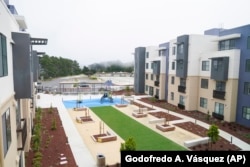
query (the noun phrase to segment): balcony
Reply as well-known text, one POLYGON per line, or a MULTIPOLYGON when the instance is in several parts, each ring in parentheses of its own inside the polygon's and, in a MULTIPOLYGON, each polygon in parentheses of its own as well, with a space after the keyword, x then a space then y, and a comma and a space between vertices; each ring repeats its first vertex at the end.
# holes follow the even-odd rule
POLYGON ((185 105, 179 103, 178 105, 178 109, 179 108, 184 110, 185 109, 185 105))
POLYGON ((22 135, 21 140, 22 138, 22 146, 17 149, 18 150, 24 150, 24 148, 27 136, 27 128, 26 119, 21 119, 21 121, 17 128, 16 133, 17 131, 17 133, 22 135))
POLYGON ((213 112, 212 115, 213 117, 219 119, 220 120, 224 120, 224 115, 223 115, 213 112))
POLYGON ((178 88, 178 92, 185 93, 185 91, 186 87, 184 86, 179 85, 178 88))
POLYGON ((215 98, 225 100, 225 92, 223 91, 213 90, 213 98, 215 98))
POLYGON ((160 82, 159 84, 159 81, 154 81, 154 86, 159 86, 160 82))

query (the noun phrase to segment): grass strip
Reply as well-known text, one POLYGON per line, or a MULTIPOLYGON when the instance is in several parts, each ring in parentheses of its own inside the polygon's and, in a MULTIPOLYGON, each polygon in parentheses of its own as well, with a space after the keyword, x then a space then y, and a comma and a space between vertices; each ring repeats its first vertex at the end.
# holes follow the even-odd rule
POLYGON ((104 122, 124 140, 126 140, 130 137, 133 137, 136 143, 136 149, 139 150, 150 150, 154 151, 159 150, 186 150, 185 148, 177 144, 149 128, 134 120, 128 116, 121 112, 111 106, 107 106, 103 107, 94 107, 90 109, 104 122))

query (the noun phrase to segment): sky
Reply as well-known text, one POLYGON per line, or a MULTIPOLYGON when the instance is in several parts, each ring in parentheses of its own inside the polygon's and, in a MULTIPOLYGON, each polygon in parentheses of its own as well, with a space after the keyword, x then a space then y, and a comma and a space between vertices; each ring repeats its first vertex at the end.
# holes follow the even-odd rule
POLYGON ((120 61, 125 63, 134 61, 134 49, 141 46, 145 47, 164 43, 176 38, 178 36, 186 34, 203 34, 205 30, 213 28, 220 28, 229 29, 243 25, 250 24, 250 14, 249 12, 250 0, 153 0, 9 0, 10 4, 15 5, 18 14, 24 16, 28 27, 26 31, 30 33, 33 38, 47 38, 49 43, 45 46, 34 47, 34 49, 40 52, 46 52, 47 55, 72 59, 77 61, 82 66, 87 66, 91 64, 112 61, 120 61))

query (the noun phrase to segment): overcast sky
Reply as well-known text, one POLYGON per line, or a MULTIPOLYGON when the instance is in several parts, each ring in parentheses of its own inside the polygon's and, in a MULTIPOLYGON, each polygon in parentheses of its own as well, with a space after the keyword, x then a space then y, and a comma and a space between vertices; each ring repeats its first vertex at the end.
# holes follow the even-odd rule
POLYGON ((40 52, 45 52, 51 56, 67 58, 78 61, 81 66, 102 62, 119 60, 123 62, 131 62, 135 59, 132 54, 137 46, 145 46, 158 45, 184 34, 203 34, 204 30, 222 27, 226 29, 237 27, 243 25, 250 24, 250 13, 249 8, 250 4, 250 0, 9 0, 10 4, 15 5, 17 12, 25 17, 28 27, 27 31, 34 37, 48 38, 48 45, 34 48, 40 52))

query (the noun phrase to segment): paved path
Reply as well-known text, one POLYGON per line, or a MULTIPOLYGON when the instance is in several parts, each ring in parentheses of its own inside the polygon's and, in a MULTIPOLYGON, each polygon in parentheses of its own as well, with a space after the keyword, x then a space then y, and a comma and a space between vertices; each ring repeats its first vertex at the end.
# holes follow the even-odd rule
MULTIPOLYGON (((90 123, 79 124, 75 121, 75 117, 80 116, 84 116, 84 112, 78 112, 71 110, 67 110, 64 106, 62 102, 64 100, 72 100, 76 99, 76 96, 49 95, 45 94, 39 94, 41 98, 37 100, 37 106, 44 108, 44 107, 48 107, 52 104, 53 107, 57 107, 65 130, 65 132, 68 137, 69 143, 76 161, 79 167, 87 166, 89 167, 96 166, 96 158, 97 154, 103 154, 106 158, 106 164, 113 164, 120 161, 120 155, 119 150, 121 142, 125 142, 117 135, 118 139, 115 141, 104 143, 100 143, 94 142, 90 136, 99 133, 100 129, 100 120, 90 109, 89 112, 94 121, 90 123)), ((132 116, 132 112, 134 109, 138 109, 138 107, 133 105, 129 105, 123 108, 119 108, 120 111, 148 127, 154 130, 160 134, 170 139, 178 144, 183 145, 184 141, 200 138, 199 136, 178 127, 177 126, 175 131, 167 132, 162 132, 156 129, 154 124, 150 124, 148 121, 156 117, 149 115, 147 117, 138 119, 132 116)), ((231 142, 231 136, 234 144, 241 148, 243 150, 250 150, 250 145, 227 133, 227 132, 220 130, 220 136, 231 142)), ((174 115, 178 117, 183 118, 182 120, 170 121, 170 125, 179 122, 189 121, 194 122, 194 119, 177 113, 175 112, 169 111, 169 114, 174 115)), ((204 127, 208 129, 210 125, 200 121, 196 121, 197 124, 204 127)), ((142 103, 149 107, 153 106, 142 102, 138 100, 142 96, 138 97, 136 96, 132 99, 139 103, 142 103)), ((83 101, 85 97, 86 98, 90 98, 101 97, 101 95, 88 95, 83 97, 83 101)), ((154 106, 155 111, 167 111, 167 110, 154 106)), ((111 129, 106 125, 104 125, 106 131, 111 129)))

